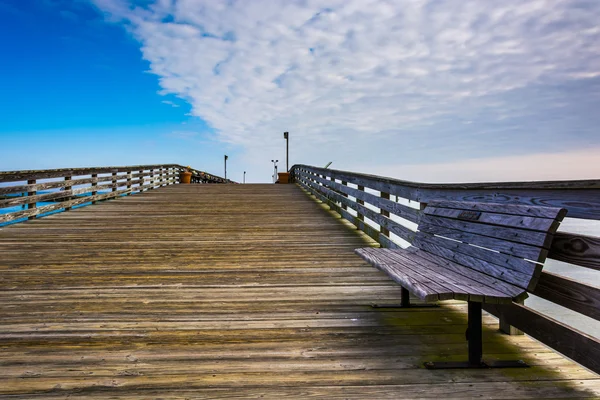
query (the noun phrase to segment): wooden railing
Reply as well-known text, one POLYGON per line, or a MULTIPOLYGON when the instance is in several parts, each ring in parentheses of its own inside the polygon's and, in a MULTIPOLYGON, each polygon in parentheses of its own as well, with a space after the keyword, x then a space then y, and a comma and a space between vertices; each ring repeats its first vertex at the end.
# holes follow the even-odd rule
MULTIPOLYGON (((428 201, 436 199, 539 205, 563 207, 569 211, 566 217, 600 221, 600 180, 541 182, 453 184, 424 184, 344 171, 332 170, 304 165, 294 165, 290 171, 295 182, 379 243, 382 247, 395 248, 406 246, 412 242, 422 210, 428 201)), ((528 307, 522 304, 510 305, 485 305, 484 309, 500 318, 501 329, 508 332, 513 326, 596 372, 600 372, 600 340, 528 307)), ((550 272, 542 272, 539 282, 532 294, 596 320, 600 320, 600 288, 592 284, 572 280, 550 272)), ((567 232, 558 232, 548 251, 548 257, 568 263, 574 268, 588 268, 600 270, 600 238, 567 232)))
MULTIPOLYGON (((179 183, 180 172, 186 168, 175 164, 167 165, 146 165, 115 167, 103 167, 18 171, 0 172, 0 224, 26 219, 32 219, 60 211, 67 211, 75 207, 96 203, 100 201, 133 194, 160 187, 179 183), (51 203, 44 205, 39 203, 51 203)), ((193 169, 193 181, 197 183, 225 183, 226 179, 193 169)))

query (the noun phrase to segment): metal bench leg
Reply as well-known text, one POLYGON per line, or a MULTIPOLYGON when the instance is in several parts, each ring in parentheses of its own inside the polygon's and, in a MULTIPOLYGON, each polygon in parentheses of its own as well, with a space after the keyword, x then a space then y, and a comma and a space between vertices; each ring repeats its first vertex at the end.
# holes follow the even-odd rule
POLYGON ((468 342, 468 361, 464 362, 425 362, 424 364, 427 369, 446 369, 469 368, 518 368, 529 367, 526 363, 520 360, 512 361, 497 361, 489 363, 482 360, 483 349, 482 338, 482 303, 468 301, 468 327, 466 333, 466 338, 468 342))
POLYGON ((394 304, 371 304, 371 307, 376 308, 417 308, 434 307, 438 307, 438 305, 433 303, 417 304, 411 304, 410 299, 409 290, 408 290, 401 286, 401 301, 400 305, 394 304))
POLYGON ((478 302, 468 302, 468 327, 466 333, 466 338, 468 342, 468 362, 470 366, 476 367, 482 365, 482 355, 483 351, 482 336, 482 303, 478 302))

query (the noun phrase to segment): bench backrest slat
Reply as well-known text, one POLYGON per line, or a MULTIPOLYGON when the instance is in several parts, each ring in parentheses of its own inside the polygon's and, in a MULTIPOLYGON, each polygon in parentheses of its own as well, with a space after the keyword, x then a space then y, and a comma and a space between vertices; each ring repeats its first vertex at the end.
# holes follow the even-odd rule
POLYGON ((486 203, 473 203, 437 200, 428 204, 420 221, 417 234, 413 245, 423 250, 511 284, 530 290, 535 287, 540 274, 555 232, 566 213, 565 209, 549 207, 486 203))

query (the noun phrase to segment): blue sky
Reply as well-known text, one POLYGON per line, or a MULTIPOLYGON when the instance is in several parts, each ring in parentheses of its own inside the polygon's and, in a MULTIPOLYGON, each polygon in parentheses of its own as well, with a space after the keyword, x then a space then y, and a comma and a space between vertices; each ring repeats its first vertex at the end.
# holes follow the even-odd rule
POLYGON ((160 95, 159 77, 148 72, 149 62, 142 59, 139 45, 122 26, 106 23, 102 14, 93 4, 82 1, 2 0, 0 4, 0 53, 5 55, 0 66, 1 93, 0 98, 0 170, 48 168, 101 165, 121 165, 174 162, 212 169, 214 173, 222 174, 222 158, 225 151, 236 155, 236 148, 215 141, 213 132, 201 119, 189 116, 191 105, 173 95, 160 95), (193 143, 188 142, 190 132, 194 132, 193 143))
POLYGON ((0 0, 0 87, 0 170, 174 162, 221 174, 223 154, 229 154, 228 173, 238 180, 247 169, 249 181, 270 181, 272 158, 284 159, 283 131, 291 131, 291 163, 322 165, 333 160, 333 167, 424 181, 461 181, 600 178, 600 112, 600 3, 595 0, 509 0, 494 3, 475 0, 346 0, 316 1, 86 0, 0 0))

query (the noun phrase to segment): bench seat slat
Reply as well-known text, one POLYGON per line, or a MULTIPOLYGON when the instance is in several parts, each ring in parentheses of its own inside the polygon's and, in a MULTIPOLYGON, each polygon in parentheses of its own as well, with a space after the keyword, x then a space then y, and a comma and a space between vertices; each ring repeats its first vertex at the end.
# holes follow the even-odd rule
POLYGON ((530 260, 543 262, 547 255, 548 251, 544 249, 533 246, 482 236, 476 234, 433 225, 423 220, 418 226, 418 230, 421 231, 472 244, 502 252, 503 253, 530 260))
MULTIPOLYGON (((395 259, 400 257, 405 259, 407 263, 417 264, 412 268, 418 271, 428 270, 428 273, 433 272, 438 278, 452 283, 460 289, 464 294, 474 294, 485 297, 487 302, 497 302, 498 299, 510 299, 521 294, 524 290, 515 286, 502 282, 505 285, 498 285, 501 281, 481 273, 475 273, 464 268, 463 266, 449 262, 440 262, 440 259, 424 251, 420 250, 409 252, 402 250, 397 250, 385 249, 383 253, 395 259)), ((482 299, 477 299, 469 297, 469 300, 476 301, 482 301, 482 299)))
POLYGON ((531 217, 536 217, 554 219, 560 221, 566 216, 566 209, 552 207, 511 204, 490 203, 478 202, 469 202, 446 200, 433 200, 428 203, 428 206, 434 207, 455 208, 453 209, 498 213, 513 215, 519 215, 531 217))
MULTIPOLYGON (((400 276, 409 274, 415 279, 426 282, 435 282, 438 291, 437 293, 441 300, 455 299, 468 301, 470 295, 465 293, 463 288, 448 280, 441 277, 433 271, 422 267, 411 258, 404 258, 391 252, 390 249, 382 249, 376 253, 376 257, 389 263, 395 266, 402 266, 394 271, 400 276)), ((483 294, 479 298, 484 299, 483 294)))
MULTIPOLYGON (((518 301, 526 299, 528 295, 526 290, 522 288, 503 281, 486 274, 482 273, 477 275, 468 275, 468 276, 489 287, 497 289, 513 299, 513 300, 518 301)), ((469 272, 461 265, 446 259, 442 259, 426 251, 418 251, 419 257, 425 258, 459 274, 463 275, 469 272)))
MULTIPOLYGON (((442 258, 457 265, 462 269, 466 264, 470 268, 490 276, 491 280, 495 276, 509 274, 511 275, 511 287, 517 286, 525 289, 529 288, 532 275, 536 274, 534 270, 536 265, 541 273, 541 265, 537 265, 533 263, 528 263, 528 273, 524 273, 520 271, 508 268, 507 262, 503 266, 501 260, 495 260, 492 256, 499 256, 499 254, 460 243, 448 241, 448 247, 442 246, 445 244, 439 240, 431 240, 422 236, 415 240, 414 245, 436 257, 442 258), (491 254, 486 254, 490 260, 496 261, 498 264, 491 262, 465 254, 462 251, 464 246, 466 251, 473 249, 491 254)), ((539 272, 535 280, 539 279, 539 272)))
POLYGON ((416 273, 411 269, 403 270, 404 265, 400 265, 390 262, 386 257, 380 257, 380 249, 368 248, 361 248, 354 251, 371 264, 385 273, 402 286, 408 289, 418 297, 423 300, 428 301, 446 300, 454 298, 454 293, 447 288, 442 286, 438 283, 434 282, 422 277, 420 273, 416 273))
POLYGON ((520 296, 525 290, 513 286, 507 291, 500 290, 507 288, 506 284, 497 288, 489 285, 494 279, 483 274, 478 281, 476 273, 467 276, 459 272, 462 267, 454 268, 448 268, 437 263, 435 259, 429 258, 427 253, 419 250, 411 252, 402 250, 363 248, 355 250, 358 254, 370 263, 388 274, 393 279, 425 301, 430 301, 433 297, 431 292, 422 290, 426 285, 429 290, 437 291, 440 300, 451 299, 492 303, 510 303, 515 298, 520 296))
POLYGON ((452 285, 456 300, 462 300, 458 295, 463 294, 467 301, 472 301, 494 303, 500 302, 500 299, 504 299, 508 302, 511 297, 475 279, 474 274, 467 276, 457 273, 451 269, 447 269, 434 261, 420 255, 426 252, 420 251, 410 253, 404 252, 394 252, 390 250, 385 250, 382 254, 387 254, 391 259, 396 260, 403 259, 406 264, 413 266, 413 269, 438 281, 444 282, 445 286, 452 285))
MULTIPOLYGON (((448 228, 505 240, 513 242, 542 247, 549 249, 552 242, 552 237, 543 232, 507 227, 499 230, 497 225, 483 224, 479 222, 470 222, 458 219, 446 218, 429 218, 428 222, 433 225, 441 227, 448 228)), ((430 214, 438 216, 440 214, 430 214)), ((483 213, 482 216, 480 220, 483 220, 483 213)), ((455 212, 460 210, 451 210, 455 212)))

